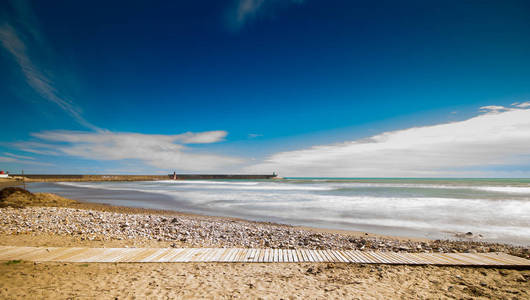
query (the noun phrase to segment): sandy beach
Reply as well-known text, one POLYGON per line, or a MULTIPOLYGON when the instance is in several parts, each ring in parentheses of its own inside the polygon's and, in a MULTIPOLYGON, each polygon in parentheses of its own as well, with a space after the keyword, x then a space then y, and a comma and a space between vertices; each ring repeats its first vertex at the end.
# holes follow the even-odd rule
MULTIPOLYGON (((350 265, 321 263, 285 264, 200 263, 172 264, 157 263, 141 264, 134 263, 122 264, 36 263, 17 261, 0 263, 1 298, 20 299, 35 295, 39 298, 143 298, 147 297, 174 298, 208 297, 213 298, 346 298, 487 298, 524 299, 530 296, 530 270, 458 267, 350 265)), ((411 252, 488 252, 498 251, 529 258, 529 248, 502 244, 398 238, 354 232, 326 230, 270 223, 254 222, 239 219, 185 214, 167 211, 132 208, 95 204, 81 203, 50 194, 28 194, 18 191, 4 198, 2 203, 12 205, 0 208, 0 244, 15 246, 148 247, 265 247, 291 249, 345 249, 411 252)))

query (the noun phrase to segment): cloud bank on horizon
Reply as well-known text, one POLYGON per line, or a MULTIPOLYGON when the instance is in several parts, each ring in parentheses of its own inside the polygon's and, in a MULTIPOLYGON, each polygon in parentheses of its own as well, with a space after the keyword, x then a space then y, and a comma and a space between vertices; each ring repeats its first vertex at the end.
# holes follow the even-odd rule
MULTIPOLYGON (((447 176, 451 177, 494 176, 503 175, 502 172, 489 172, 481 169, 491 167, 518 167, 530 165, 530 102, 514 103, 513 107, 493 106, 480 107, 485 113, 463 121, 385 132, 368 138, 327 145, 320 145, 305 149, 276 153, 258 164, 247 167, 246 172, 280 171, 282 176, 318 177, 434 177, 447 176)), ((504 174, 510 176, 530 176, 528 172, 520 172, 511 170, 504 174)))
MULTIPOLYGON (((512 103, 512 107, 494 106, 480 107, 482 113, 467 120, 386 132, 362 139, 327 145, 319 145, 304 149, 276 153, 256 164, 248 165, 248 159, 201 152, 186 145, 193 144, 208 144, 223 141, 228 133, 222 130, 172 135, 129 133, 69 131, 47 131, 31 134, 40 141, 13 143, 13 147, 21 151, 42 155, 67 156, 102 161, 137 160, 158 170, 173 170, 196 172, 224 172, 261 173, 280 172, 281 176, 320 177, 457 177, 528 176, 524 171, 518 172, 517 167, 530 165, 530 102, 512 103), (504 173, 500 171, 490 172, 487 167, 516 167, 504 173)), ((21 158, 32 159, 31 157, 6 153, 0 161, 13 162, 21 158)))
POLYGON ((94 132, 72 131, 45 131, 38 133, 31 134, 42 142, 20 142, 12 145, 23 151, 37 154, 50 155, 62 155, 99 161, 122 160, 131 159, 140 161, 149 166, 165 170, 175 169, 183 171, 214 171, 240 164, 244 161, 238 158, 193 151, 186 144, 208 144, 222 141, 228 133, 224 131, 211 131, 195 133, 190 132, 174 135, 166 135, 131 133, 118 133, 107 131, 94 132))

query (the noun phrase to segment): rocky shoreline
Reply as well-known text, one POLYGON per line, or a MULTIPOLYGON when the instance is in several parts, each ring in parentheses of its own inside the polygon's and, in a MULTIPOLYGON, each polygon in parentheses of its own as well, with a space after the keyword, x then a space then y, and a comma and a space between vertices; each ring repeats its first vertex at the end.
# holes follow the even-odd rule
POLYGON ((318 232, 287 225, 255 222, 223 218, 187 215, 116 212, 116 209, 109 211, 63 207, 39 207, 31 206, 23 208, 0 208, 0 234, 11 235, 53 235, 73 237, 82 241, 149 240, 164 242, 173 247, 254 247, 295 249, 299 248, 314 249, 372 250, 402 252, 503 252, 525 258, 530 258, 530 248, 494 243, 439 240, 427 241, 419 241, 355 235, 343 233, 330 233, 318 232))

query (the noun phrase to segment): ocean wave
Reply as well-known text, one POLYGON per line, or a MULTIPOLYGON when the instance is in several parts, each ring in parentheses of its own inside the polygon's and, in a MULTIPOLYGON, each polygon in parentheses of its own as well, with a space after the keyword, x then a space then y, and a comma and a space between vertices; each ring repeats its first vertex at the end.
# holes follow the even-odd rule
POLYGON ((505 186, 486 186, 482 187, 473 187, 476 189, 492 192, 504 193, 515 194, 530 194, 530 187, 525 187, 505 186))

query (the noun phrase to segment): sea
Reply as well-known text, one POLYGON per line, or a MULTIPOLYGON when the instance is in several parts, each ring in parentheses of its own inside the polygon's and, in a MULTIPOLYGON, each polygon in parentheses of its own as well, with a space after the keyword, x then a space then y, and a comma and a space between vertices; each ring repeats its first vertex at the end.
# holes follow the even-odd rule
POLYGON ((27 188, 33 192, 50 192, 81 201, 134 207, 162 209, 207 215, 234 217, 252 220, 333 229, 358 231, 378 234, 417 238, 466 240, 470 237, 475 240, 506 243, 526 246, 530 245, 530 179, 474 179, 378 178, 287 178, 282 180, 179 180, 120 182, 84 182, 30 183, 27 188))

